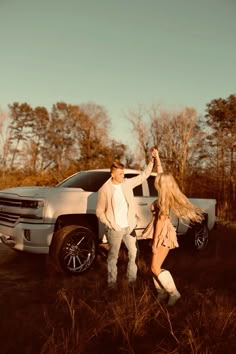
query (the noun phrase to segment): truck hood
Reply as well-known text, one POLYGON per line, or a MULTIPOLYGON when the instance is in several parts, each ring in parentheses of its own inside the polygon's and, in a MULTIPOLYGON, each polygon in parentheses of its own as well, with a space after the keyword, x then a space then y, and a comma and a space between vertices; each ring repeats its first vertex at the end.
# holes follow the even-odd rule
MULTIPOLYGON (((55 193, 56 190, 58 192, 56 193, 62 192, 67 190, 71 191, 75 188, 55 187, 31 186, 33 187, 17 187, 0 190, 0 197, 2 197, 6 196, 7 197, 11 196, 12 198, 17 197, 21 197, 21 198, 25 197, 36 198, 43 198, 46 196, 48 197, 51 193, 55 193)), ((78 192, 83 190, 79 188, 74 189, 78 192)))

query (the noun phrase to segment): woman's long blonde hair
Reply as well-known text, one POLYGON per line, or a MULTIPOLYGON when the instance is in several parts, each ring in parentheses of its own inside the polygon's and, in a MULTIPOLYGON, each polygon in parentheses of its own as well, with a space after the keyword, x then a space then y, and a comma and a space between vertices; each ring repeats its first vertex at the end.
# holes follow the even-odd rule
POLYGON ((203 219, 203 210, 196 206, 191 203, 188 199, 181 191, 179 187, 172 174, 168 173, 160 173, 156 175, 155 183, 155 187, 158 193, 157 205, 159 209, 159 215, 169 215, 170 209, 176 214, 176 216, 182 220, 185 220, 195 222, 201 222, 203 219))

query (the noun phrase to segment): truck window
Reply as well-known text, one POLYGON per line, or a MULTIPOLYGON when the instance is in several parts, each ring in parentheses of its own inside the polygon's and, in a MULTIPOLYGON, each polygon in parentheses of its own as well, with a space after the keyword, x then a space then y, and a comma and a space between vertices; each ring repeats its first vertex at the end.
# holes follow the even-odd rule
POLYGON ((80 188, 85 191, 92 192, 97 192, 102 185, 110 178, 110 172, 108 171, 95 171, 91 172, 81 172, 72 176, 64 181, 63 181, 56 186, 59 187, 76 188, 80 188))
POLYGON ((88 185, 89 190, 93 191, 94 192, 98 191, 103 184, 111 177, 111 173, 109 172, 92 172, 90 173, 89 174, 88 185))
MULTIPOLYGON (((143 194, 142 185, 140 185, 136 186, 133 190, 134 196, 143 196, 143 194)), ((136 174, 125 174, 125 178, 130 178, 135 177, 138 175, 136 174)))
POLYGON ((147 181, 148 183, 149 188, 150 196, 157 197, 157 191, 154 186, 155 176, 150 176, 147 181))

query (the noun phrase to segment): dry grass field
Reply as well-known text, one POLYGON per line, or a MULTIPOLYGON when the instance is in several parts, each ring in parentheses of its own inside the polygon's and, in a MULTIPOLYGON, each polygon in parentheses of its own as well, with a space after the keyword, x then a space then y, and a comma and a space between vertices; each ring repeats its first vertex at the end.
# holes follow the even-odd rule
POLYGON ((219 226, 210 233, 209 244, 205 250, 198 252, 189 246, 188 240, 182 240, 179 248, 171 252, 164 265, 173 275, 182 297, 172 309, 157 300, 149 268, 151 249, 147 241, 140 241, 139 268, 138 280, 135 289, 128 288, 125 278, 127 255, 125 249, 121 249, 119 261, 119 289, 117 293, 108 293, 106 286, 106 252, 102 250, 92 268, 81 276, 73 277, 57 274, 50 266, 47 256, 16 253, 0 244, 0 338, 0 354, 113 354, 119 353, 138 354, 231 354, 236 352, 236 226, 219 226))

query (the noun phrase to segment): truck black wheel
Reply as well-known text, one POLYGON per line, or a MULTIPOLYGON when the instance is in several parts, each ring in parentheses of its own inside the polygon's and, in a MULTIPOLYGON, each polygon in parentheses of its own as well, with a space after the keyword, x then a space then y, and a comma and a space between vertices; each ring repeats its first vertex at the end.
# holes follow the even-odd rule
POLYGON ((53 238, 52 243, 50 247, 50 255, 54 263, 61 270, 65 272, 73 275, 77 275, 82 273, 89 269, 96 257, 97 249, 97 244, 95 236, 91 230, 85 227, 74 225, 64 227, 56 232, 53 238))
POLYGON ((200 224, 195 224, 193 230, 194 243, 195 247, 197 250, 201 250, 205 248, 207 246, 209 237, 209 230, 207 224, 204 222, 200 224))

